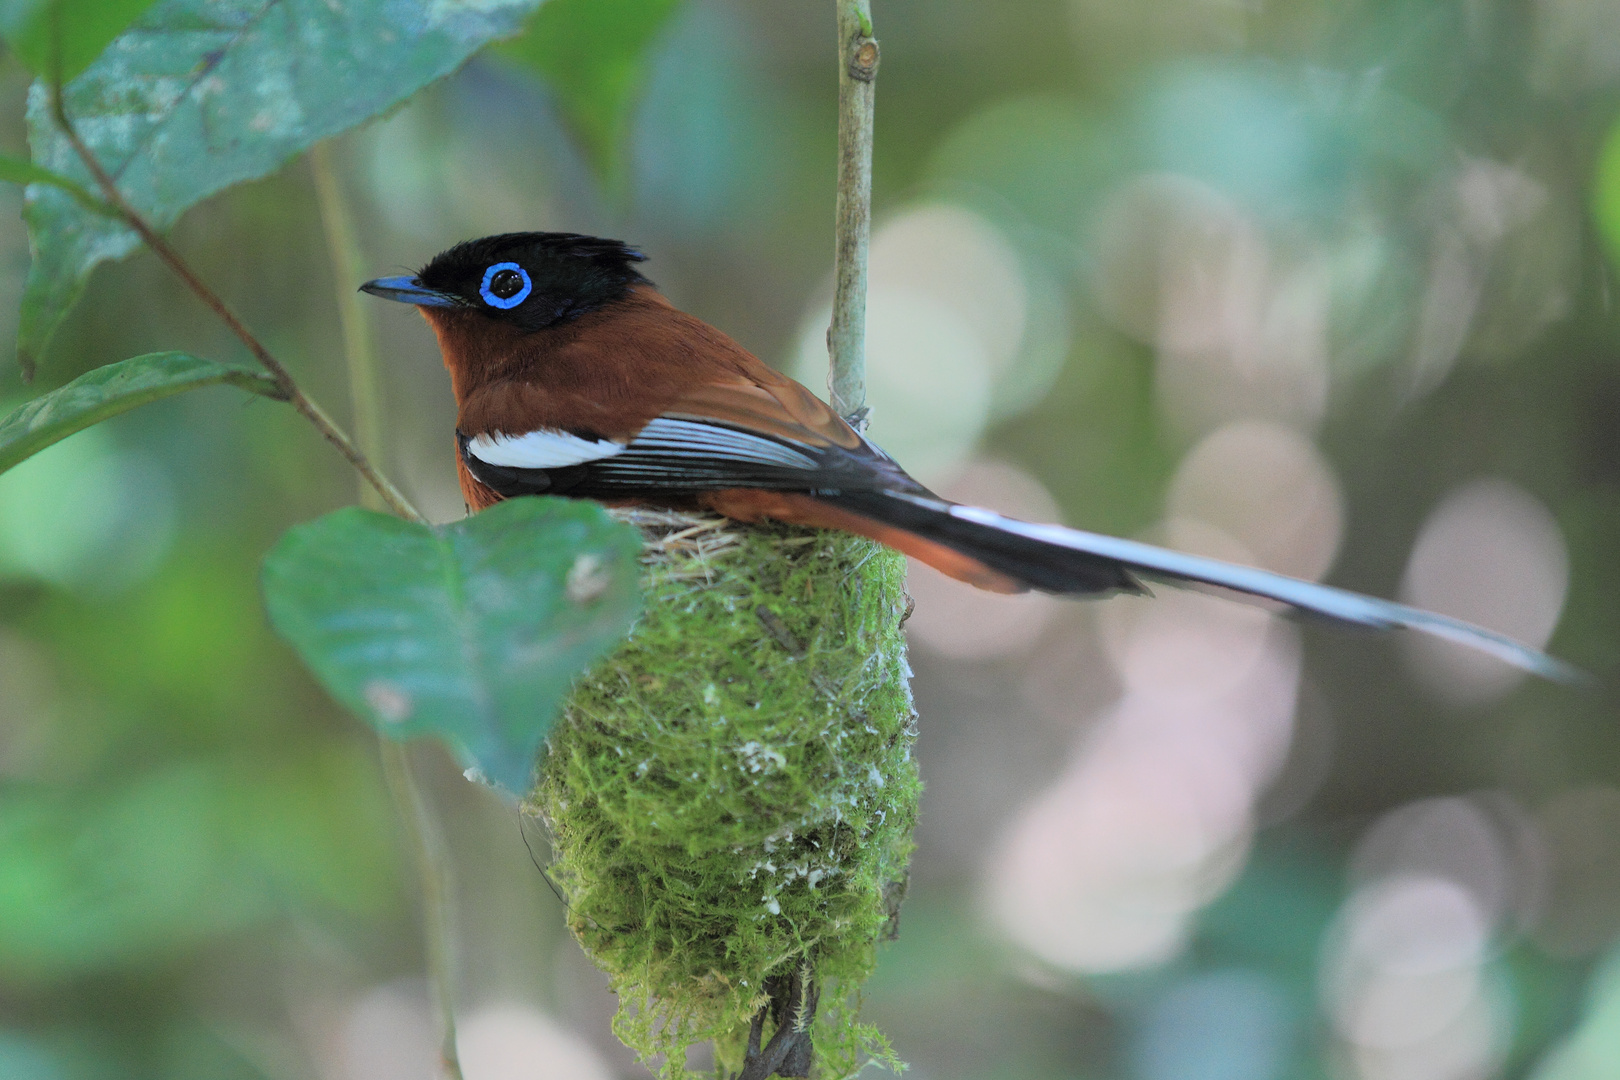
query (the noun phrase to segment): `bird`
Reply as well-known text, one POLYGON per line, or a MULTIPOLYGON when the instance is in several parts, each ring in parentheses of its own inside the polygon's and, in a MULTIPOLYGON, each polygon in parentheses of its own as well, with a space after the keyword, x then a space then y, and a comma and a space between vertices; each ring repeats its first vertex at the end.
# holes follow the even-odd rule
POLYGON ((1378 630, 1405 628, 1460 643, 1557 682, 1580 682, 1584 677, 1574 667, 1509 637, 1454 618, 1323 584, 1062 525, 1028 522, 942 498, 920 483, 846 419, 799 383, 771 368, 721 331, 674 306, 638 268, 647 256, 624 242, 568 232, 512 232, 461 242, 437 255, 415 274, 368 280, 361 291, 417 307, 436 336, 457 404, 455 440, 460 487, 470 512, 523 495, 555 495, 625 505, 707 510, 743 522, 769 521, 850 532, 878 541, 977 588, 1006 593, 1034 590, 1075 598, 1148 593, 1146 582, 1223 591, 1280 603, 1302 615, 1378 630))

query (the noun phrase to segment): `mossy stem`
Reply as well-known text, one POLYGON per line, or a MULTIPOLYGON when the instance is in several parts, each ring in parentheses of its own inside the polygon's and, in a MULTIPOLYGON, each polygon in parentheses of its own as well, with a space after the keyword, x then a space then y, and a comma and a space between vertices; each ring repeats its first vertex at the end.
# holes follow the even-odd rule
MULTIPOLYGON (((428 976, 442 1027, 441 1062, 450 1080, 462 1080, 456 1037, 454 978, 456 970, 449 885, 451 879, 449 854, 441 833, 415 779, 405 745, 379 735, 380 750, 386 781, 413 856, 421 891, 428 976)), ((382 412, 375 344, 370 320, 357 291, 347 286, 363 275, 363 261, 348 202, 332 158, 330 142, 321 142, 310 150, 310 163, 332 267, 350 385, 355 428, 362 452, 373 461, 382 459, 382 412)), ((359 494, 363 504, 379 509, 379 493, 362 482, 359 494)))
POLYGON ((50 102, 54 120, 118 217, 141 237, 187 288, 227 326, 275 381, 278 392, 338 450, 392 512, 405 519, 426 525, 426 519, 391 481, 379 471, 358 445, 303 391, 289 371, 241 321, 223 300, 203 281, 128 200, 88 146, 82 140, 66 112, 59 78, 50 80, 50 102))
POLYGON ((837 0, 839 83, 838 129, 839 155, 836 213, 835 294, 832 318, 828 331, 830 404, 864 430, 866 417, 865 340, 868 253, 870 233, 875 80, 880 54, 872 32, 869 0, 837 0))

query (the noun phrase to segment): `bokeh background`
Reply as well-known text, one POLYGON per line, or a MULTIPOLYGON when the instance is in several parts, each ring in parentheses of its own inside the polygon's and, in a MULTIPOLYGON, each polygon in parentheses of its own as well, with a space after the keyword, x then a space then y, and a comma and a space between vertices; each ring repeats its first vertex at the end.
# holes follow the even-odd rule
MULTIPOLYGON (((1620 337, 1604 231, 1620 242, 1620 150, 1603 150, 1620 107, 1620 2, 1596 0, 877 0, 881 45, 869 349, 874 438, 943 493, 1025 516, 1149 539, 1420 603, 1540 642, 1599 677, 1590 693, 1529 681, 1490 662, 1425 643, 1301 625, 1195 594, 1083 603, 985 596, 918 569, 911 635, 926 795, 901 939, 885 951, 865 1003, 917 1077, 1094 1080, 1599 1080, 1620 1075, 1620 337)), ((10 1080, 427 1080, 433 1048, 412 890, 368 733, 324 697, 267 629, 256 596, 256 563, 283 529, 353 499, 353 475, 288 409, 215 389, 162 403, 81 434, 0 479, 0 1075, 10 1080)), ((682 0, 650 49, 618 187, 597 180, 542 79, 511 59, 488 55, 333 147, 375 274, 399 272, 468 236, 530 227, 605 233, 644 245, 650 275, 673 299, 819 390, 824 381, 835 149, 832 6, 824 0, 682 0)), ((470 1080, 646 1076, 611 1037, 606 986, 564 932, 562 909, 537 870, 545 837, 418 747, 457 864, 464 1056, 470 1080)), ((345 402, 334 282, 307 162, 189 213, 175 240, 325 403, 345 402)), ((143 351, 177 347, 228 360, 241 350, 148 254, 102 270, 43 365, 39 387, 143 351)), ((390 472, 439 520, 462 514, 451 462, 452 400, 429 333, 407 308, 375 305, 385 360, 390 472)), ((0 191, 0 337, 8 336, 28 254, 15 191, 0 191)), ((0 143, 21 151, 24 74, 0 61, 0 143)), ((0 402, 28 395, 10 358, 0 360, 0 402)))

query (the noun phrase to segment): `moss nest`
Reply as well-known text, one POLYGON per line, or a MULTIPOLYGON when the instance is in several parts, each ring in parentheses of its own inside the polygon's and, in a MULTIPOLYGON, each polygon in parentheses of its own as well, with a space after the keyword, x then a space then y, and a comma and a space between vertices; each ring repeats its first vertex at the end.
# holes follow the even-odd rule
POLYGON ((921 787, 912 753, 915 729, 901 625, 907 609, 903 557, 865 539, 816 529, 740 526, 712 517, 645 511, 620 511, 645 531, 644 612, 623 647, 581 679, 550 738, 531 806, 548 823, 553 839, 553 872, 568 898, 570 928, 619 994, 616 1034, 667 1077, 683 1076, 688 1046, 712 1039, 717 1070, 728 1076, 743 1066, 753 1020, 777 996, 766 1039, 785 1008, 781 988, 808 963, 821 999, 811 1031, 818 1076, 848 1077, 870 1057, 893 1058, 877 1029, 858 1022, 859 986, 873 968, 877 943, 894 932, 921 787))

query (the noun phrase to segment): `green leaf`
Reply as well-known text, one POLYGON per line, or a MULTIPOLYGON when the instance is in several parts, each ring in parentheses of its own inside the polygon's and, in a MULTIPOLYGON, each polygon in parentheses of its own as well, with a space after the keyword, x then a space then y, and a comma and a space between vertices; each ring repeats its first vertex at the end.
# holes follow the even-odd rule
POLYGON ((564 694, 584 668, 622 639, 638 611, 637 564, 641 539, 634 529, 614 521, 595 503, 551 498, 511 499, 462 521, 435 529, 351 506, 290 530, 265 559, 262 578, 269 619, 334 697, 392 739, 434 735, 449 743, 462 762, 516 794, 527 792, 536 755, 564 694))
MULTIPOLYGON (((189 207, 235 183, 266 176, 314 143, 379 115, 430 82, 454 70, 485 43, 516 31, 541 0, 435 0, 425 3, 370 0, 160 0, 65 89, 65 105, 81 137, 116 180, 128 201, 159 229, 170 227, 189 207)), ((136 234, 120 222, 98 218, 58 189, 37 184, 29 187, 24 211, 35 255, 24 290, 17 342, 25 364, 40 354, 98 263, 128 255, 140 245, 136 234)), ((46 85, 37 81, 29 93, 28 122, 35 163, 88 186, 92 179, 53 122, 46 85)))
POLYGON ((56 66, 55 46, 60 45, 59 76, 64 81, 74 78, 92 63, 103 50, 153 4, 155 0, 9 0, 0 4, 0 35, 32 72, 42 77, 49 77, 56 66))
POLYGON ((534 70, 549 84, 565 117, 582 144, 588 161, 611 190, 621 188, 625 173, 625 152, 632 112, 644 80, 647 51, 676 8, 679 0, 552 0, 536 15, 524 36, 498 46, 495 53, 534 70))
POLYGON ((68 193, 85 208, 99 214, 111 215, 116 213, 112 208, 95 197, 81 185, 72 180, 28 162, 0 153, 0 180, 23 185, 38 183, 54 186, 68 193))
POLYGON ((262 374, 177 352, 146 354, 95 369, 61 387, 31 400, 0 420, 0 473, 53 444, 85 428, 150 402, 203 386, 228 383, 271 398, 278 396, 274 382, 262 374))
POLYGON ((1600 233, 1607 244, 1610 257, 1620 264, 1620 121, 1611 127, 1600 152, 1594 183, 1594 210, 1600 233))

